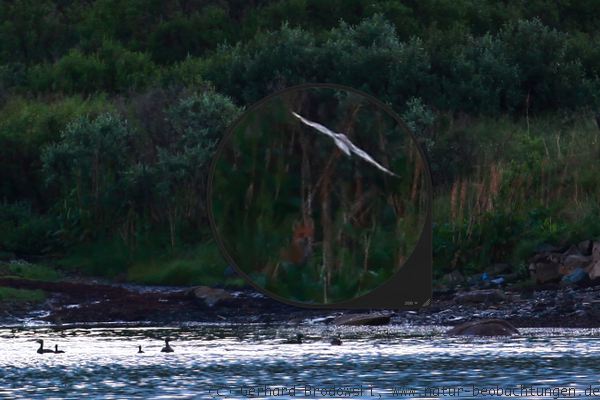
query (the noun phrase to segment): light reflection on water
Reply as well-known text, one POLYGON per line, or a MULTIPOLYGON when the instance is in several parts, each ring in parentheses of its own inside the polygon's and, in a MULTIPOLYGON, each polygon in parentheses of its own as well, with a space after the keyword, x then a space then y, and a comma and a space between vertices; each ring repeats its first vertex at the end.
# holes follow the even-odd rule
MULTIPOLYGON (((377 328, 270 327, 263 325, 228 326, 224 325, 202 325, 186 329, 144 328, 78 329, 58 330, 46 328, 0 329, 0 397, 13 398, 210 398, 208 388, 227 387, 238 388, 242 385, 300 386, 307 384, 318 386, 373 385, 375 393, 391 399, 391 388, 400 386, 421 389, 428 387, 484 385, 516 386, 521 384, 544 386, 574 386, 582 391, 591 384, 600 387, 597 370, 600 363, 600 330, 575 330, 524 329, 521 336, 510 338, 471 338, 442 336, 443 328, 393 326, 377 328), (53 348, 56 343, 65 354, 37 354, 37 338, 44 339, 45 348, 53 348), (303 345, 284 344, 284 339, 293 336, 298 330, 307 336, 303 345), (162 337, 171 336, 174 353, 161 353, 162 337), (330 346, 329 337, 341 335, 344 342, 342 346, 330 346), (144 354, 137 354, 137 345, 143 345, 144 354)), ((221 399, 241 397, 227 395, 221 399)))

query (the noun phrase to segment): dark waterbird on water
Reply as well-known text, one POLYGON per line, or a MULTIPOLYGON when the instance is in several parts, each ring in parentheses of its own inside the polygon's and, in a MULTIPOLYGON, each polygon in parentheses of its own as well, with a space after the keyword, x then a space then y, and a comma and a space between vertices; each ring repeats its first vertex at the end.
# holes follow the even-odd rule
POLYGON ((54 353, 65 353, 64 351, 60 350, 58 350, 58 346, 59 345, 55 344, 55 348, 54 353))
POLYGON ((140 344, 138 347, 138 352, 136 353, 144 353, 143 349, 142 351, 142 347, 140 344))
POLYGON ((43 340, 39 339, 35 341, 40 344, 40 346, 37 350, 38 355, 39 354, 50 353, 54 353, 54 351, 50 349, 44 349, 43 346, 43 340))
POLYGON ((340 338, 336 337, 335 337, 331 339, 330 344, 333 345, 342 345, 342 342, 340 338))
POLYGON ((161 352, 174 352, 173 348, 169 345, 170 337, 166 337, 165 340, 165 348, 164 346, 161 350, 161 352))

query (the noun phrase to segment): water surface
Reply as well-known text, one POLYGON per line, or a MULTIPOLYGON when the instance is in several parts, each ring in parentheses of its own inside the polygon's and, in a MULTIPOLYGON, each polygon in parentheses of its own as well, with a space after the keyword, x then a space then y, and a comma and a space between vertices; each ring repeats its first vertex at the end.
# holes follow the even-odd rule
MULTIPOLYGON (((517 391, 522 385, 533 390, 520 398, 541 398, 536 392, 546 398, 566 397, 569 387, 578 398, 585 398, 591 384, 600 399, 600 331, 596 329, 523 329, 521 336, 509 338, 471 338, 443 336, 444 328, 406 326, 335 328, 318 326, 278 327, 263 325, 201 325, 187 328, 85 328, 61 330, 46 327, 12 328, 0 329, 0 397, 19 399, 44 398, 217 398, 221 399, 240 398, 291 398, 289 390, 295 387, 295 398, 307 398, 305 389, 322 388, 311 392, 311 398, 440 398, 473 397, 472 390, 506 388, 517 391), (37 354, 37 338, 45 340, 45 348, 58 344, 65 354, 37 354), (285 339, 300 331, 306 336, 304 344, 286 344, 285 339), (162 337, 171 336, 174 353, 161 353, 162 337), (329 339, 339 335, 344 342, 342 346, 330 346, 329 339), (142 345, 145 353, 137 354, 137 345, 142 345), (563 388, 562 395, 557 396, 556 388, 563 388)), ((479 398, 497 398, 477 392, 479 398)))

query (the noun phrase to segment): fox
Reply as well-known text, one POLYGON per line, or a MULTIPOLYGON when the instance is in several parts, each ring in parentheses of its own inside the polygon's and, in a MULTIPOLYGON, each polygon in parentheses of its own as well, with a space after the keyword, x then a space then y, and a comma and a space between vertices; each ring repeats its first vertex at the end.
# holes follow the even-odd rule
POLYGON ((272 279, 276 278, 281 264, 301 267, 306 265, 313 253, 314 231, 314 223, 312 219, 308 219, 302 222, 297 221, 293 224, 291 241, 287 247, 281 249, 279 255, 279 261, 274 265, 267 265, 267 272, 272 279))
POLYGON ((310 219, 304 222, 295 222, 292 229, 293 233, 290 245, 280 251, 280 261, 298 265, 305 265, 312 254, 312 248, 314 236, 314 222, 310 219))

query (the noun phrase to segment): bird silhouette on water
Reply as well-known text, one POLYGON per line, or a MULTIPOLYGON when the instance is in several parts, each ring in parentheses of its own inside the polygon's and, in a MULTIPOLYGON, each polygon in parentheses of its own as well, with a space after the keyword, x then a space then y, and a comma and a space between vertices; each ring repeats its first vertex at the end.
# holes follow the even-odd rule
POLYGON ((59 345, 55 344, 55 348, 54 353, 66 353, 62 350, 58 350, 58 346, 59 345))
POLYGON ((142 347, 140 344, 138 347, 138 352, 136 353, 144 353, 143 349, 142 351, 142 347))
POLYGON ((37 350, 37 353, 40 354, 50 353, 54 353, 54 351, 50 349, 44 349, 43 347, 44 341, 40 339, 36 340, 36 342, 40 344, 40 346, 37 350))
POLYGON ((335 337, 331 339, 330 344, 333 345, 342 345, 342 342, 340 338, 336 337, 335 337))
POLYGON ((161 352, 168 352, 166 353, 174 352, 173 348, 169 345, 170 337, 166 337, 165 340, 165 348, 164 346, 161 350, 161 352))

